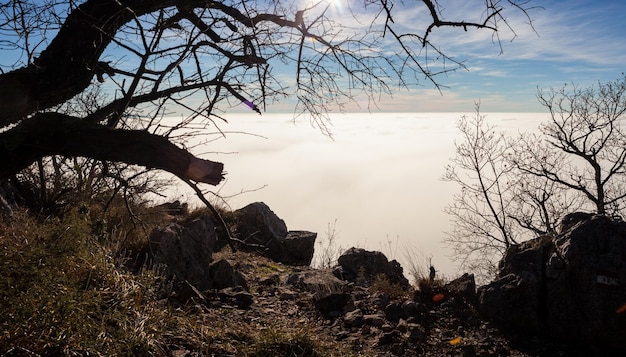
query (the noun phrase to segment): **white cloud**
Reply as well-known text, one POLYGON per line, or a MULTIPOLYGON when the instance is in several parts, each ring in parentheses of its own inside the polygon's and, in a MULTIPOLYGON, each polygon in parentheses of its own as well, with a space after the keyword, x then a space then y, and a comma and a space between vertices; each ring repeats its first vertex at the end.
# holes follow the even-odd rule
MULTIPOLYGON (((528 20, 522 12, 507 12, 507 20, 515 32, 507 31, 503 25, 499 44, 491 31, 470 29, 466 32, 458 28, 435 28, 430 38, 441 50, 459 60, 465 60, 470 73, 462 71, 436 76, 435 81, 447 87, 442 96, 426 78, 418 74, 413 77, 406 75, 404 79, 421 87, 398 91, 391 97, 381 96, 374 104, 367 96, 355 94, 355 103, 347 103, 345 111, 465 111, 472 108, 475 101, 481 99, 485 105, 493 106, 498 111, 534 111, 541 110, 535 98, 536 87, 556 86, 571 81, 583 84, 613 78, 621 72, 626 61, 626 49, 618 44, 622 43, 620 27, 624 28, 620 15, 625 7, 616 3, 608 7, 589 0, 574 0, 564 4, 549 3, 544 9, 536 9, 530 12, 534 28, 528 25, 528 20), (500 55, 500 44, 505 52, 500 55)), ((355 2, 353 7, 331 8, 328 13, 345 28, 339 36, 345 37, 353 34, 368 35, 373 14, 371 7, 365 11, 355 2)), ((419 4, 402 8, 400 2, 396 2, 395 26, 406 33, 413 32, 421 35, 428 19, 428 14, 424 6, 419 4)), ((481 1, 449 2, 444 12, 447 20, 480 18, 481 1)), ((375 55, 381 50, 390 56, 399 49, 389 34, 383 41, 364 49, 363 55, 375 55)), ((282 84, 294 88, 294 70, 279 65, 273 69, 282 84)), ((270 111, 292 111, 294 103, 292 97, 286 101, 271 105, 270 111)), ((444 69, 443 62, 439 60, 421 63, 434 72, 444 69)), ((415 43, 415 49, 421 50, 419 43, 415 43)), ((389 82, 392 87, 396 84, 389 82)))
MULTIPOLYGON (((504 58, 551 61, 564 63, 579 62, 605 66, 609 65, 622 64, 626 61, 626 53, 623 46, 615 45, 623 42, 623 24, 621 31, 613 26, 620 26, 623 21, 624 6, 621 14, 611 7, 599 6, 597 2, 581 1, 573 1, 566 4, 548 6, 543 10, 536 10, 530 13, 537 33, 525 23, 524 18, 519 15, 510 18, 510 22, 518 36, 510 43, 503 41, 504 53, 504 58)), ((464 36, 452 37, 452 45, 459 48, 459 52, 468 53, 471 58, 492 58, 498 54, 488 50, 489 33, 482 31, 474 31, 469 39, 464 36)))

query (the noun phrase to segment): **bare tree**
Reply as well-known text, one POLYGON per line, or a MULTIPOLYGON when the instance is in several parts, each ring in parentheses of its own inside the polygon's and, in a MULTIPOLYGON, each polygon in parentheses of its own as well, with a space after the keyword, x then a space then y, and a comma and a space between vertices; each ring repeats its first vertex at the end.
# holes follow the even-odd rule
POLYGON ((443 210, 452 217, 452 231, 448 232, 443 241, 453 249, 454 258, 461 260, 462 267, 476 271, 483 275, 488 275, 495 271, 495 264, 505 249, 519 241, 514 219, 510 218, 513 193, 513 187, 509 181, 513 167, 507 162, 507 143, 505 135, 496 131, 495 127, 486 123, 477 106, 474 117, 462 116, 457 124, 461 134, 461 141, 455 142, 456 154, 447 167, 442 180, 457 183, 460 187, 460 192, 455 195, 451 204, 447 205, 443 210))
POLYGON ((2 37, 2 57, 0 82, 0 179, 5 179, 45 156, 55 155, 88 157, 103 161, 121 162, 166 170, 183 179, 217 185, 223 178, 223 164, 198 158, 172 141, 182 128, 221 130, 216 124, 225 122, 221 114, 232 106, 244 104, 259 113, 272 100, 293 95, 298 99, 297 112, 310 112, 323 130, 325 108, 363 92, 372 100, 391 91, 390 81, 397 79, 402 86, 412 84, 414 79, 427 79, 437 86, 436 75, 463 66, 460 62, 445 55, 430 39, 433 32, 442 27, 457 28, 462 33, 471 29, 490 31, 499 36, 498 30, 509 28, 505 18, 512 11, 528 17, 528 1, 477 1, 483 11, 466 14, 468 18, 446 20, 440 3, 429 0, 421 1, 429 16, 423 23, 407 32, 403 24, 395 23, 396 13, 407 9, 403 4, 387 0, 367 1, 351 9, 356 21, 367 17, 367 31, 351 28, 345 18, 332 19, 329 3, 322 2, 306 7, 298 7, 299 2, 285 1, 260 2, 254 1, 136 0, 34 1, 13 0, 0 3, 0 29, 2 37), (82 114, 58 109, 71 99, 92 86, 101 86, 105 100, 97 110, 82 114), (273 71, 276 66, 295 68, 292 77, 293 88, 273 71), (163 117, 174 113, 185 113, 177 122, 164 122, 163 117), (445 66, 431 67, 430 58, 439 59, 445 66))
POLYGON ((623 126, 626 112, 626 76, 622 75, 621 79, 584 88, 574 86, 570 89, 567 85, 559 89, 540 90, 538 94, 539 101, 550 111, 550 121, 541 127, 545 145, 537 145, 530 142, 526 143, 525 151, 527 159, 513 161, 521 172, 553 182, 582 196, 586 200, 588 209, 600 214, 620 215, 624 207, 624 199, 626 195, 626 138, 623 126))
MULTIPOLYGON (((26 168, 10 179, 10 186, 14 194, 14 201, 34 212, 38 212, 47 215, 60 213, 64 208, 77 203, 87 203, 95 200, 101 202, 106 209, 119 192, 126 200, 137 201, 147 193, 151 193, 153 197, 162 195, 163 188, 172 182, 158 175, 154 170, 138 167, 120 162, 109 162, 88 158, 53 155, 38 159, 36 163, 26 168)), ((103 102, 103 94, 100 86, 92 86, 54 110, 67 115, 80 116, 85 116, 100 109, 103 102)))
MULTIPOLYGON (((475 117, 462 116, 457 125, 461 133, 461 140, 455 143, 456 155, 447 167, 443 179, 458 184, 461 190, 443 210, 452 217, 452 230, 447 233, 443 241, 453 249, 454 258, 460 261, 462 267, 473 270, 482 278, 492 276, 503 253, 511 246, 540 235, 555 233, 560 219, 566 214, 579 208, 583 203, 578 196, 572 195, 567 188, 544 177, 529 175, 520 171, 516 163, 532 161, 532 154, 527 151, 530 145, 540 145, 541 140, 534 135, 521 133, 517 138, 511 138, 487 122, 477 106, 475 117)), ((557 151, 552 152, 545 148, 531 151, 543 154, 543 161, 558 171, 564 163, 564 153, 557 151)))
POLYGON ((585 204, 584 198, 562 185, 544 176, 530 175, 519 169, 522 162, 529 166, 531 162, 541 161, 545 167, 549 167, 556 172, 564 170, 568 167, 567 154, 546 143, 542 136, 536 134, 520 133, 515 139, 509 138, 507 142, 508 150, 507 161, 509 166, 514 168, 509 176, 509 184, 512 188, 511 207, 509 216, 521 229, 521 240, 526 240, 541 235, 556 233, 561 219, 568 213, 574 212, 582 208, 585 204))
POLYGON ((453 230, 446 235, 445 242, 453 248, 455 257, 461 261, 463 267, 473 269, 484 277, 489 276, 504 251, 512 245, 542 235, 557 233, 559 223, 566 214, 582 210, 590 210, 600 214, 621 215, 626 195, 626 141, 623 124, 626 109, 626 76, 618 80, 582 89, 575 86, 571 90, 566 86, 558 90, 539 91, 538 99, 550 112, 548 122, 540 126, 540 135, 522 133, 513 138, 495 131, 495 127, 486 123, 478 110, 474 118, 463 117, 459 122, 462 140, 456 144, 457 152, 443 179, 459 184, 461 191, 445 209, 453 218, 453 230))

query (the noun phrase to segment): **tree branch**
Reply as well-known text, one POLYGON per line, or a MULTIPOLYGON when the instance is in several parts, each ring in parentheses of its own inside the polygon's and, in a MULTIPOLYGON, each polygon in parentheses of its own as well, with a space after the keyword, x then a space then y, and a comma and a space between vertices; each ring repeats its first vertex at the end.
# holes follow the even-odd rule
MULTIPOLYGON (((214 1, 210 2, 199 0, 161 0, 157 1, 139 0, 99 0, 87 1, 70 13, 56 36, 49 45, 34 62, 25 67, 0 75, 0 115, 0 127, 4 127, 18 122, 34 112, 46 109, 62 103, 83 91, 91 82, 94 75, 100 72, 98 68, 98 61, 106 47, 110 44, 118 30, 126 23, 143 15, 160 9, 176 6, 190 8, 197 7, 218 9, 250 27, 261 21, 269 21, 279 25, 297 27, 292 21, 287 21, 276 15, 260 14, 250 18, 233 8, 214 1)), ((258 63, 264 60, 253 56, 235 56, 237 60, 258 63)))
POLYGON ((197 158, 187 151, 178 147, 163 137, 138 130, 117 130, 58 113, 41 113, 24 121, 13 129, 0 134, 0 180, 9 177, 16 172, 26 167, 41 157, 50 155, 83 156, 105 161, 123 162, 153 168, 162 169, 174 174, 184 180, 191 180, 216 185, 222 181, 224 173, 222 163, 197 158))

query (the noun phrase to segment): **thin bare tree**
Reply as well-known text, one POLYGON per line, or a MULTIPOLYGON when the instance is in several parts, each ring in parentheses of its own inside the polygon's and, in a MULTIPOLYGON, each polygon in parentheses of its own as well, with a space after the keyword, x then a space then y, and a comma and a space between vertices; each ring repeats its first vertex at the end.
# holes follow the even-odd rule
POLYGON ((507 162, 507 139, 504 133, 498 132, 494 126, 485 122, 485 116, 481 114, 477 104, 475 116, 462 116, 457 124, 461 134, 461 139, 455 143, 456 155, 446 167, 446 171, 442 179, 460 185, 460 191, 444 209, 452 218, 452 229, 446 235, 444 242, 453 249, 454 258, 459 259, 462 267, 475 271, 480 275, 489 275, 495 271, 495 264, 503 252, 510 246, 518 242, 518 231, 514 221, 510 216, 513 192, 513 187, 509 181, 513 167, 507 162))

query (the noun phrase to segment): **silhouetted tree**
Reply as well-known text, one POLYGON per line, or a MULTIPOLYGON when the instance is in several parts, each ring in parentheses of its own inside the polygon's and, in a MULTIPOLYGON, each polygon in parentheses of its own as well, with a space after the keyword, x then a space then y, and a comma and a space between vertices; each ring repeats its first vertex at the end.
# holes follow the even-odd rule
POLYGON ((549 111, 549 120, 540 126, 539 134, 522 133, 515 137, 510 137, 496 131, 495 127, 486 123, 478 108, 474 118, 462 117, 458 124, 462 135, 461 141, 456 143, 456 155, 446 169, 445 180, 457 183, 462 190, 444 210, 453 217, 453 227, 444 240, 452 249, 464 268, 473 269, 486 278, 493 272, 504 251, 512 245, 541 235, 558 233, 559 222, 566 214, 582 210, 592 211, 598 214, 622 215, 626 193, 626 138, 624 130, 624 120, 626 116, 626 75, 618 80, 584 88, 563 86, 560 90, 538 91, 538 99, 549 111))
POLYGON ((626 76, 622 75, 621 79, 584 88, 574 86, 570 89, 567 85, 559 89, 539 90, 538 99, 550 112, 550 120, 541 127, 544 145, 534 145, 534 140, 526 142, 523 159, 512 161, 522 173, 550 181, 579 194, 588 202, 587 209, 599 214, 620 215, 624 207, 624 199, 626 195, 626 133, 623 128, 626 117, 626 76), (559 157, 557 166, 555 157, 559 157))
POLYGON ((443 27, 458 29, 460 35, 471 29, 490 31, 499 36, 498 30, 510 28, 506 21, 509 12, 516 11, 527 17, 528 1, 477 1, 472 11, 464 13, 465 18, 447 20, 438 1, 420 1, 428 16, 407 26, 395 22, 401 12, 415 8, 388 0, 364 1, 359 5, 349 3, 351 16, 333 14, 333 1, 307 5, 298 1, 266 1, 131 0, 39 1, 12 0, 0 3, 0 39, 2 46, 0 85, 0 178, 5 180, 43 157, 54 155, 87 157, 103 161, 121 162, 166 170, 184 179, 217 185, 223 178, 223 164, 198 158, 172 141, 179 129, 216 127, 224 110, 243 103, 259 113, 272 100, 294 95, 297 99, 296 113, 310 113, 324 131, 326 108, 363 92, 372 100, 392 90, 388 83, 395 79, 403 86, 425 77, 437 87, 436 75, 463 66, 430 42, 432 33, 443 27), (69 100, 95 87, 100 88, 99 106, 88 112, 65 110, 69 100), (184 113, 176 123, 165 123, 161 118, 172 113, 184 113), (274 74, 275 66, 295 69, 286 81, 283 73, 274 74))
POLYGON ((498 256, 507 248, 518 241, 515 221, 510 218, 513 193, 513 186, 509 185, 512 167, 507 162, 507 149, 506 136, 496 131, 494 126, 485 123, 485 116, 481 115, 478 106, 474 117, 462 116, 457 124, 461 134, 460 141, 455 142, 456 154, 451 164, 447 165, 443 180, 453 182, 460 186, 460 192, 455 195, 452 202, 443 209, 452 217, 452 228, 443 241, 453 249, 454 257, 461 260, 462 267, 486 274, 494 271, 496 261, 493 257, 498 256))

